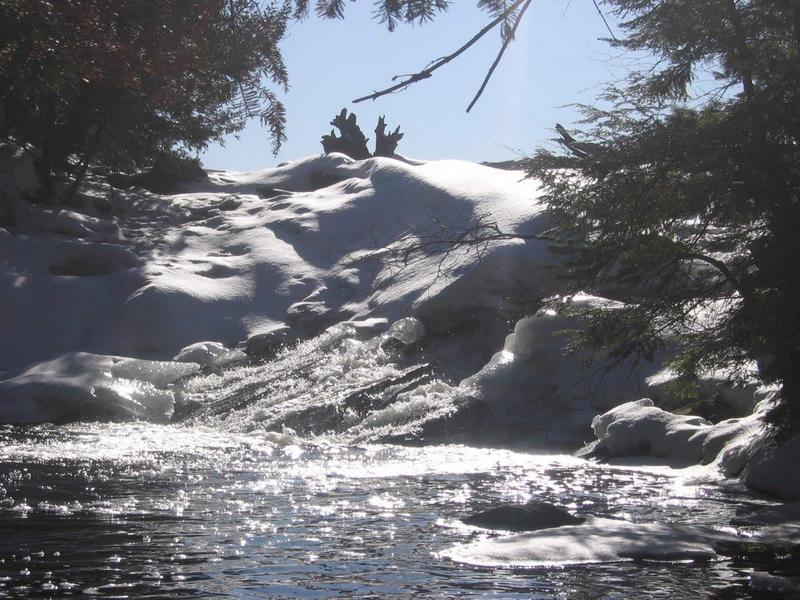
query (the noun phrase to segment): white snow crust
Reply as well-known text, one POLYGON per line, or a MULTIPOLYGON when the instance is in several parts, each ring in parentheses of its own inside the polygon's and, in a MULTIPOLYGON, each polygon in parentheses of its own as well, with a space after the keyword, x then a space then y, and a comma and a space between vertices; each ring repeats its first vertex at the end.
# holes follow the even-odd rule
POLYGON ((714 424, 698 416, 677 415, 656 407, 651 399, 645 398, 618 406, 593 419, 592 428, 598 440, 611 456, 652 456, 676 459, 693 463, 709 463, 716 459, 722 449, 737 437, 750 433, 759 425, 755 417, 733 418, 714 424))
POLYGON ((468 544, 459 544, 443 552, 443 556, 458 562, 487 567, 542 567, 589 563, 612 562, 632 559, 669 561, 695 559, 709 559, 715 557, 714 542, 732 539, 732 535, 706 528, 694 527, 668 523, 652 523, 636 524, 628 521, 589 517, 585 524, 547 529, 523 534, 485 539, 468 544))
POLYGON ((627 560, 675 561, 716 559, 720 543, 749 541, 777 544, 793 544, 800 530, 796 524, 784 524, 779 527, 763 528, 751 537, 743 539, 729 529, 720 530, 705 526, 676 523, 640 523, 589 516, 584 524, 547 529, 523 534, 484 538, 471 543, 457 544, 440 554, 457 562, 479 566, 500 568, 505 567, 528 568, 562 566, 578 564, 615 562, 627 560))
POLYGON ((171 387, 174 382, 199 370, 198 364, 143 360, 114 356, 104 356, 87 353, 70 353, 53 360, 37 364, 16 377, 0 382, 0 422, 39 422, 98 415, 114 418, 138 418, 164 422, 171 416, 174 406, 176 390, 171 387))
POLYGON ((314 332, 345 319, 386 318, 391 322, 410 314, 426 313, 444 329, 472 309, 495 308, 503 302, 498 277, 528 282, 535 297, 548 293, 546 277, 535 276, 536 266, 551 263, 544 241, 505 240, 489 247, 479 262, 471 251, 445 257, 443 248, 429 250, 409 268, 398 263, 391 251, 399 238, 417 242, 438 234, 442 228, 466 227, 481 215, 489 215, 504 231, 532 233, 545 227, 536 200, 536 186, 515 173, 459 161, 438 161, 415 165, 385 157, 356 162, 343 155, 330 154, 256 172, 213 172, 180 195, 160 196, 140 190, 111 192, 99 185, 84 194, 84 209, 54 208, 16 200, 14 228, 0 228, 0 325, 5 339, 0 348, 0 371, 12 376, 35 363, 75 351, 165 360, 192 344, 210 340, 228 346, 287 323, 314 332), (257 196, 275 188, 286 191, 266 199, 257 196), (103 204, 107 216, 94 208, 103 204))

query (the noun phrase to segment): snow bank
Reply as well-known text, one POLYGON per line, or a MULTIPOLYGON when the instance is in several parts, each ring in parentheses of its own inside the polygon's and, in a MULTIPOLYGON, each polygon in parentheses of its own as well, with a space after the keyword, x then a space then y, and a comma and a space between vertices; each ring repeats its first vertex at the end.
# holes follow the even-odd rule
POLYGON ((463 161, 440 161, 418 164, 385 158, 356 161, 334 154, 303 159, 272 169, 247 173, 214 172, 174 196, 161 196, 140 190, 111 192, 103 183, 89 184, 78 200, 85 208, 66 210, 17 201, 15 227, 0 229, 0 325, 5 337, 0 353, 0 377, 13 375, 35 363, 75 351, 163 360, 192 344, 212 340, 228 347, 247 339, 272 332, 288 324, 300 335, 311 335, 339 321, 384 318, 391 322, 413 314, 443 330, 481 310, 503 311, 511 284, 533 299, 552 292, 552 273, 536 267, 552 263, 544 241, 505 240, 482 249, 482 261, 471 251, 446 254, 446 248, 426 245, 407 266, 399 257, 407 244, 421 244, 435 236, 468 228, 481 218, 489 218, 506 232, 534 233, 546 227, 536 200, 536 186, 519 172, 502 171, 463 161))
POLYGON ((697 416, 676 415, 656 407, 649 397, 618 406, 593 419, 592 427, 600 446, 612 456, 653 456, 695 463, 708 463, 714 461, 722 450, 734 439, 752 432, 759 423, 754 417, 728 419, 716 424, 697 416))
MULTIPOLYGON (((530 420, 531 436, 541 436, 554 443, 582 443, 589 435, 588 425, 595 414, 620 403, 640 397, 649 390, 646 379, 659 368, 655 363, 642 363, 636 366, 624 363, 609 371, 601 361, 588 370, 582 366, 588 355, 582 352, 568 353, 569 330, 580 328, 580 323, 551 309, 541 309, 532 316, 519 320, 505 341, 503 350, 497 353, 479 372, 463 381, 459 387, 463 394, 487 400, 495 417, 501 423, 530 420)), ((574 305, 599 307, 613 310, 618 304, 595 296, 581 295, 569 299, 574 305)))
POLYGON ((744 480, 747 486, 753 489, 781 497, 795 500, 800 499, 800 470, 798 466, 800 462, 800 435, 796 435, 778 446, 768 445, 758 448, 744 470, 744 480))
POLYGON ((95 418, 141 418, 156 421, 167 421, 174 408, 175 392, 170 386, 179 379, 198 372, 198 364, 149 361, 84 353, 71 353, 54 360, 37 364, 20 375, 0 382, 0 422, 22 423, 27 422, 45 422, 84 417, 95 418))

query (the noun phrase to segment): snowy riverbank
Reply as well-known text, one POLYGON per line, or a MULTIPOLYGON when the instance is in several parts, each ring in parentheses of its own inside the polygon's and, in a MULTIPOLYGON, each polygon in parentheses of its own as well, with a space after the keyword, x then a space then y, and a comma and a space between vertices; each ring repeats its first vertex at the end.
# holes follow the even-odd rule
MULTIPOLYGON (((403 436, 435 419, 454 419, 462 409, 483 406, 471 425, 522 430, 535 442, 576 448, 591 439, 591 425, 602 449, 613 456, 652 455, 665 460, 716 463, 729 475, 744 473, 751 486, 771 492, 800 495, 796 481, 775 485, 774 478, 744 468, 762 430, 756 385, 743 390, 724 389, 721 398, 743 415, 715 424, 698 417, 675 416, 640 399, 648 396, 669 410, 659 364, 625 365, 601 377, 581 370, 582 355, 565 356, 566 338, 562 330, 573 325, 552 312, 537 309, 540 301, 558 292, 559 260, 537 236, 547 230, 547 220, 536 200, 537 186, 521 174, 459 161, 426 162, 380 158, 354 161, 342 155, 325 155, 251 173, 215 171, 168 197, 138 189, 118 191, 99 181, 89 182, 72 207, 55 207, 24 200, 34 187, 25 158, 5 159, 6 227, 0 227, 0 324, 4 333, 0 351, 0 420, 5 423, 129 417, 168 422, 177 405, 205 385, 216 390, 227 380, 213 371, 227 364, 248 364, 251 358, 290 340, 312 338, 334 325, 348 323, 335 336, 341 356, 303 384, 319 392, 327 382, 382 373, 387 381, 406 377, 375 336, 405 316, 417 318, 429 335, 414 359, 438 361, 437 377, 396 395, 394 404, 363 414, 346 405, 358 436, 397 434, 401 422, 403 436)), ((246 430, 265 422, 266 407, 259 407, 238 420, 246 430)), ((587 295, 572 302, 614 304, 587 295)), ((314 402, 309 394, 292 402, 314 402)))

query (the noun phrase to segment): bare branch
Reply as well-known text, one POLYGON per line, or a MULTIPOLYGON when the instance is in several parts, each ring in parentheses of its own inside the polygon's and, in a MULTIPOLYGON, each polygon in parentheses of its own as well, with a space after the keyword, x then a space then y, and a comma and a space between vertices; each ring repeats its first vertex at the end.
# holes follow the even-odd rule
POLYGON ((515 20, 512 28, 510 32, 505 38, 501 47, 493 63, 487 73, 478 91, 465 111, 469 113, 484 91, 497 66, 502 58, 506 49, 511 41, 514 37, 519 24, 532 1, 533 0, 526 0, 515 20))
MULTIPOLYGON (((401 82, 387 88, 353 100, 353 104, 367 100, 374 100, 382 96, 404 89, 412 84, 430 77, 434 71, 452 61, 472 46, 487 33, 506 19, 508 15, 522 5, 526 0, 518 0, 512 4, 501 14, 482 29, 467 42, 454 52, 437 60, 419 72, 406 76, 408 78, 401 82)), ((527 0, 528 4, 532 0, 527 0)), ((395 79, 401 76, 395 76, 395 79)))
POLYGON ((613 40, 617 41, 617 38, 610 26, 604 14, 598 4, 596 0, 592 0, 593 3, 596 10, 600 16, 606 28, 611 36, 613 40))

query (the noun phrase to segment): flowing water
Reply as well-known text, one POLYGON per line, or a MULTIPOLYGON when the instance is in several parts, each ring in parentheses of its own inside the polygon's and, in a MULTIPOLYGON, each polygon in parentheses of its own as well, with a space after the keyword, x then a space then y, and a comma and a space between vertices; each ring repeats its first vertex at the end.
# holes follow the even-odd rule
MULTIPOLYGON (((272 362, 199 377, 186 386, 182 424, 116 423, 0 427, 0 597, 275 598, 390 597, 629 598, 782 598, 753 590, 750 575, 768 566, 741 559, 559 563, 514 569, 502 564, 481 567, 452 558, 469 543, 511 535, 465 526, 460 518, 498 503, 543 500, 563 506, 577 514, 609 517, 636 523, 674 523, 726 529, 736 512, 770 503, 691 472, 663 468, 601 465, 569 456, 429 443, 413 446, 384 443, 389 432, 407 433, 444 410, 444 388, 416 365, 398 365, 371 345, 337 335, 283 354, 272 362), (305 434, 282 429, 289 421, 305 434)), ((796 576, 792 565, 770 564, 771 571, 796 576)))

